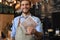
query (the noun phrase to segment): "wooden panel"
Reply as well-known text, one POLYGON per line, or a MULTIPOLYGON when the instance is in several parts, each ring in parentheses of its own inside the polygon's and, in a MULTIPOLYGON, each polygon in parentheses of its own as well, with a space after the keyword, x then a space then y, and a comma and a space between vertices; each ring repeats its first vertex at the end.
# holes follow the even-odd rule
POLYGON ((0 14, 0 31, 2 31, 6 28, 8 24, 11 24, 14 17, 14 15, 10 14, 0 14))

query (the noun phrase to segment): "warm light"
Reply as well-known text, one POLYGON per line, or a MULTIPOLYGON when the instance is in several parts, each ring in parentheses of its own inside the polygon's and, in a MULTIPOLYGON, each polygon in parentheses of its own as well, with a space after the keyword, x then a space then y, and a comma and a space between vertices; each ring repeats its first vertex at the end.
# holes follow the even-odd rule
POLYGON ((0 0, 1 3, 3 1, 1 0, 0 0))
POLYGON ((16 4, 15 9, 19 9, 20 8, 20 4, 16 4))
POLYGON ((12 6, 12 4, 9 5, 12 6))
POLYGON ((16 3, 16 1, 13 2, 16 3))
POLYGON ((53 29, 48 29, 48 32, 53 32, 53 29))
POLYGON ((11 2, 14 0, 7 0, 5 1, 11 2))
POLYGON ((8 5, 7 1, 5 4, 8 5))

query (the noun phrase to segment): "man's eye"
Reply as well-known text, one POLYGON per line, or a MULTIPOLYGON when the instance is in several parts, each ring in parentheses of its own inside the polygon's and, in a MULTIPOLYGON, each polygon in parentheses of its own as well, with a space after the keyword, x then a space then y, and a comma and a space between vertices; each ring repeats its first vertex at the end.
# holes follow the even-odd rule
POLYGON ((30 4, 21 4, 21 6, 28 5, 30 4))
POLYGON ((28 5, 30 4, 25 4, 28 5))

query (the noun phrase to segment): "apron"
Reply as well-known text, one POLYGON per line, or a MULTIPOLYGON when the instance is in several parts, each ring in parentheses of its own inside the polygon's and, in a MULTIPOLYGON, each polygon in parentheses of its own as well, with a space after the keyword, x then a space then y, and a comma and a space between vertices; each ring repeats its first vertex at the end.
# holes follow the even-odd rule
POLYGON ((26 35, 23 29, 21 28, 23 27, 18 27, 16 31, 16 33, 15 40, 34 40, 34 37, 31 35, 26 35))
POLYGON ((15 40, 35 40, 34 36, 32 35, 26 35, 26 32, 24 28, 20 25, 19 26, 20 22, 19 20, 18 26, 16 30, 15 40))

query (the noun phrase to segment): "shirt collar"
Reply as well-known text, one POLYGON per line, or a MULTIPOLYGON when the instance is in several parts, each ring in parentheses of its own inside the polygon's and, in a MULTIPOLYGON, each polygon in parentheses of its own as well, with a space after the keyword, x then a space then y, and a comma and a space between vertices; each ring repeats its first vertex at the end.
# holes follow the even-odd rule
MULTIPOLYGON (((21 14, 21 16, 19 17, 23 18, 25 17, 21 14)), ((30 15, 32 14, 28 15, 28 16, 32 16, 30 15)))

